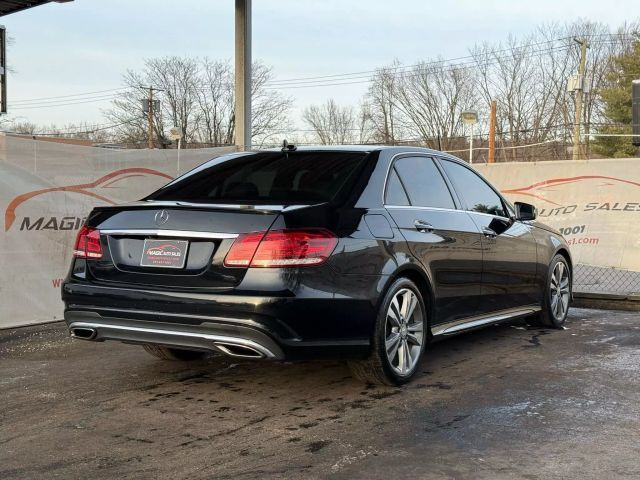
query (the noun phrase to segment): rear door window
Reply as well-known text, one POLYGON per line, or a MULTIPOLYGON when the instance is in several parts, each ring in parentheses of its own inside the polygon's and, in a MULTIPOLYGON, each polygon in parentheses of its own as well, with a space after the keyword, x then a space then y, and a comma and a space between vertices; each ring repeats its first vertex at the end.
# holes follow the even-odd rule
POLYGON ((394 166, 406 191, 412 206, 443 208, 454 209, 455 205, 453 199, 445 181, 432 159, 427 157, 415 156, 417 157, 404 157, 395 161, 394 166))
POLYGON ((167 201, 184 201, 198 203, 314 203, 330 201, 341 191, 349 189, 363 168, 368 152, 262 152, 253 155, 237 156, 221 162, 213 160, 211 167, 200 167, 172 182, 151 195, 148 199, 167 201))

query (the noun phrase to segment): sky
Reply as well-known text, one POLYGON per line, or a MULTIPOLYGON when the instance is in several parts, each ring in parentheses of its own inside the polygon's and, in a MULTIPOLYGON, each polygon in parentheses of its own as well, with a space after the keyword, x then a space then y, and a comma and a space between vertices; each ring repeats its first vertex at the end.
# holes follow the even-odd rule
MULTIPOLYGON (((573 22, 579 18, 599 21, 615 27, 633 19, 629 12, 638 12, 636 0, 571 0, 503 1, 359 0, 253 0, 253 58, 272 66, 276 80, 366 71, 388 64, 397 59, 406 64, 437 57, 454 58, 468 54, 468 49, 478 42, 503 42, 509 35, 522 36, 546 22, 573 22)), ((9 118, 41 124, 104 123, 101 111, 109 106, 108 93, 85 97, 95 101, 63 106, 43 106, 50 98, 113 89, 122 86, 122 74, 128 69, 141 69, 144 58, 171 55, 233 59, 234 0, 76 0, 69 3, 52 3, 0 18, 12 40, 7 57, 10 71, 7 83, 9 118), (25 100, 44 99, 34 108, 25 108, 25 100)), ((356 104, 366 90, 366 83, 282 90, 294 98, 296 112, 313 103, 322 103, 331 97, 341 104, 356 104)))

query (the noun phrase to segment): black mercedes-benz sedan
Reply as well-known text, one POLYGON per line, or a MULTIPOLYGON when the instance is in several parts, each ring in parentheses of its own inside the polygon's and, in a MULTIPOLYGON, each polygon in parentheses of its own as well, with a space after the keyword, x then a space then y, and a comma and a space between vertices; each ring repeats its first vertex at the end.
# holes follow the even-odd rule
POLYGON ((536 325, 560 328, 565 321, 571 296, 572 266, 569 248, 560 233, 536 221, 536 208, 526 203, 511 204, 467 163, 441 152, 415 147, 317 147, 296 149, 290 146, 281 150, 238 153, 217 158, 191 170, 137 203, 95 208, 78 234, 72 265, 62 288, 66 321, 73 337, 93 341, 114 340, 141 345, 151 354, 166 360, 193 360, 211 352, 246 358, 288 360, 328 357, 347 359, 355 376, 370 383, 402 384, 414 376, 430 341, 519 316, 536 325))

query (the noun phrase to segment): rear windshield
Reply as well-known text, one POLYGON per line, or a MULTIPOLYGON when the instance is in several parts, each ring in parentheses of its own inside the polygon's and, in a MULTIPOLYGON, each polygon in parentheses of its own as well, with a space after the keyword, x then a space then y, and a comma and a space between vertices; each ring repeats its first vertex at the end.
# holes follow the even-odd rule
POLYGON ((146 199, 166 201, 183 201, 197 203, 275 203, 279 204, 306 203, 318 203, 332 201, 341 191, 348 190, 362 168, 368 154, 364 152, 263 152, 255 154, 233 158, 219 162, 215 160, 195 169, 165 186, 146 199))

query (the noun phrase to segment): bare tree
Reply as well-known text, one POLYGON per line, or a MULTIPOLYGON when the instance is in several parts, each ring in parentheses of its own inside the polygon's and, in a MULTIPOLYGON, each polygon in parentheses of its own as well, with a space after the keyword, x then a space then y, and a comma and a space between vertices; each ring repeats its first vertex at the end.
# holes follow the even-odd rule
POLYGON ((233 72, 228 61, 213 61, 205 57, 201 62, 201 70, 197 95, 197 100, 201 114, 199 127, 200 141, 215 145, 224 145, 233 143, 234 129, 234 83, 233 72))
MULTIPOLYGON (((136 72, 128 71, 123 75, 123 82, 128 88, 119 92, 117 96, 112 102, 112 107, 102 112, 106 119, 113 124, 112 130, 115 141, 132 145, 146 146, 146 142, 148 135, 148 125, 147 114, 142 111, 142 99, 148 98, 148 90, 143 87, 146 79, 136 72)), ((162 110, 155 110, 154 115, 154 138, 164 139, 164 126, 162 110)))
POLYGON ((372 120, 370 107, 365 100, 360 104, 356 119, 357 123, 357 143, 361 144, 378 143, 375 126, 372 120))
POLYGON ((160 100, 160 109, 154 109, 154 121, 155 135, 162 147, 168 142, 165 134, 167 127, 176 126, 180 128, 187 142, 192 141, 196 136, 200 112, 197 107, 196 95, 199 84, 198 65, 194 59, 170 56, 170 57, 146 59, 142 72, 127 71, 122 79, 127 89, 114 100, 111 108, 104 113, 106 117, 117 124, 116 131, 122 133, 125 141, 138 142, 147 137, 148 128, 146 116, 142 112, 141 99, 148 98, 148 86, 160 90, 156 94, 156 99, 160 100))
POLYGON ((3 130, 14 133, 32 135, 37 133, 42 130, 38 125, 32 122, 26 121, 15 121, 7 120, 6 125, 3 125, 3 130))
POLYGON ((329 99, 324 105, 311 105, 306 108, 303 113, 302 118, 312 130, 316 141, 321 144, 344 144, 353 143, 355 136, 354 134, 357 130, 356 114, 353 107, 349 106, 342 107, 336 103, 333 99, 329 99))
MULTIPOLYGON (((591 45, 588 51, 586 81, 590 91, 585 98, 582 121, 587 134, 608 121, 603 113, 603 101, 600 95, 615 56, 628 48, 640 26, 639 22, 623 25, 614 32, 604 24, 582 20, 569 24, 545 24, 527 36, 511 37, 500 44, 478 44, 470 50, 470 59, 454 64, 439 59, 405 67, 397 61, 376 71, 359 106, 339 105, 332 99, 321 105, 309 105, 302 113, 302 120, 311 128, 310 141, 322 143, 387 143, 410 142, 449 150, 465 147, 466 132, 461 120, 461 111, 472 109, 480 113, 479 133, 487 130, 489 105, 492 100, 498 101, 498 145, 502 160, 548 157, 563 158, 567 155, 564 146, 570 142, 574 120, 574 96, 567 91, 567 79, 577 71, 579 49, 573 38, 586 38, 591 45), (543 144, 538 148, 509 149, 500 147, 525 146, 543 144)), ((142 111, 141 100, 147 98, 149 84, 164 91, 156 93, 162 107, 154 112, 155 135, 161 146, 166 144, 166 130, 174 124, 183 130, 187 142, 220 145, 233 143, 235 132, 233 69, 228 60, 220 61, 187 57, 164 57, 146 60, 141 71, 127 71, 123 77, 124 87, 105 114, 113 126, 95 137, 116 139, 128 143, 146 144, 148 123, 142 111)), ((252 93, 252 124, 254 145, 273 144, 277 134, 294 138, 288 115, 294 101, 272 86, 273 70, 260 62, 253 64, 252 93)), ((22 130, 42 131, 42 127, 23 125, 22 130)))
MULTIPOLYGON (((492 99, 498 102, 498 128, 501 146, 535 144, 553 141, 572 142, 572 127, 574 123, 574 96, 567 91, 567 79, 576 72, 579 61, 579 48, 573 38, 586 38, 589 42, 586 81, 590 93, 585 97, 582 120, 587 134, 591 124, 598 121, 602 103, 597 94, 602 85, 612 56, 628 43, 627 34, 631 26, 625 26, 621 35, 612 35, 607 26, 596 22, 580 21, 570 24, 549 24, 539 27, 533 34, 518 39, 511 37, 504 43, 478 45, 471 49, 475 65, 476 88, 480 94, 483 106, 488 105, 492 99)), ((509 155, 511 160, 540 157, 542 149, 511 149, 509 155)), ((567 152, 560 150, 544 150, 546 156, 565 156, 567 152)), ((506 152, 501 157, 507 159, 506 152)))
MULTIPOLYGON (((143 142, 147 135, 147 120, 141 110, 141 100, 148 97, 148 91, 143 87, 152 86, 160 90, 156 96, 161 102, 161 109, 154 111, 155 136, 165 145, 167 127, 176 126, 181 129, 187 142, 202 142, 212 145, 233 144, 235 131, 234 98, 234 81, 233 72, 228 61, 213 61, 206 58, 202 60, 186 57, 164 57, 145 61, 145 66, 141 72, 127 71, 123 78, 126 88, 112 103, 112 107, 104 113, 107 118, 117 124, 114 130, 123 141, 132 143, 143 142)), ((287 116, 293 100, 268 85, 273 76, 272 69, 256 61, 253 66, 252 89, 252 138, 260 139, 287 125, 287 116)))
POLYGON ((252 138, 258 142, 262 139, 281 131, 291 129, 287 118, 288 114, 293 104, 293 98, 284 95, 276 89, 269 86, 269 82, 273 80, 273 75, 272 68, 265 65, 257 61, 252 64, 252 138))
POLYGON ((444 149, 450 149, 453 145, 454 138, 464 134, 460 113, 464 110, 473 106, 475 102, 471 72, 467 69, 448 66, 442 60, 432 62, 423 62, 410 69, 399 74, 399 80, 395 93, 395 104, 402 114, 401 120, 408 134, 416 138, 426 145, 433 146, 438 143, 444 149))
POLYGON ((197 102, 197 89, 199 85, 199 68, 197 60, 189 57, 164 57, 145 61, 145 71, 149 84, 161 90, 161 108, 164 116, 170 124, 169 126, 176 126, 180 128, 187 142, 193 141, 197 134, 200 111, 197 102))
MULTIPOLYGON (((519 39, 510 36, 505 43, 490 45, 485 43, 472 49, 472 54, 475 61, 476 84, 484 105, 489 105, 492 100, 496 100, 498 105, 497 129, 503 133, 501 140, 508 139, 513 144, 526 137, 527 132, 531 132, 536 122, 542 121, 540 115, 548 107, 545 89, 547 85, 540 81, 538 66, 535 61, 536 50, 531 44, 531 37, 519 39)), ((517 153, 514 148, 511 152, 514 157, 517 153)))
POLYGON ((367 92, 365 99, 365 107, 372 125, 373 131, 373 138, 378 142, 386 144, 394 144, 396 140, 396 135, 398 132, 398 116, 400 112, 395 106, 395 100, 399 83, 398 72, 402 65, 396 60, 390 66, 381 68, 376 71, 367 92))

